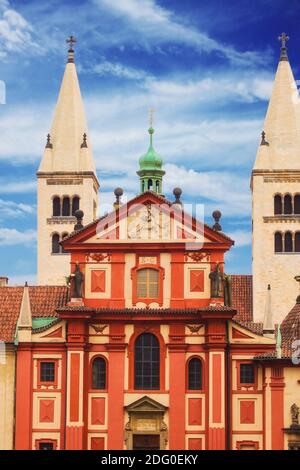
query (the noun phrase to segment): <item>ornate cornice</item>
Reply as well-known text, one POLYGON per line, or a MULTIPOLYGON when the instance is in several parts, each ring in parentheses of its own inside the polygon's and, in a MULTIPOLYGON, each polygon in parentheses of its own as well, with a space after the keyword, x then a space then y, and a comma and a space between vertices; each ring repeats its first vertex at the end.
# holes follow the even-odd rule
POLYGON ((75 179, 77 178, 69 179, 62 179, 56 178, 54 179, 47 179, 47 185, 82 185, 83 183, 83 179, 81 178, 75 179))
POLYGON ((275 215, 273 216, 264 216, 263 219, 264 223, 299 223, 300 221, 300 215, 275 215))
POLYGON ((47 224, 50 225, 60 225, 69 224, 74 225, 76 222, 76 218, 72 216, 68 217, 55 217, 47 218, 47 224))

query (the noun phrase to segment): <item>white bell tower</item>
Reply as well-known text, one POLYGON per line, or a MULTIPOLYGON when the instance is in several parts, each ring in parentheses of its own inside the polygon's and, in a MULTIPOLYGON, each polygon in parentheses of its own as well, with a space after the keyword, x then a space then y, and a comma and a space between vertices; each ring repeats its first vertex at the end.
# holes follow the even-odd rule
POLYGON ((281 322, 294 305, 298 292, 297 284, 294 280, 295 276, 300 274, 300 101, 294 77, 288 60, 286 42, 289 38, 283 32, 280 38, 282 44, 280 58, 273 86, 272 93, 265 120, 261 139, 252 173, 251 187, 252 191, 253 249, 253 308, 255 321, 263 321, 269 284, 272 291, 272 312, 275 323, 281 322))
POLYGON ((70 256, 62 251, 62 247, 59 243, 63 237, 69 234, 73 231, 76 220, 74 214, 77 209, 81 209, 84 213, 84 225, 92 222, 96 217, 98 202, 99 183, 97 178, 84 110, 74 59, 74 53, 73 46, 76 41, 71 35, 67 42, 69 43, 68 58, 60 90, 50 134, 48 134, 44 153, 37 174, 38 209, 37 213, 38 231, 38 284, 43 285, 61 285, 66 283, 65 277, 70 273, 70 256))

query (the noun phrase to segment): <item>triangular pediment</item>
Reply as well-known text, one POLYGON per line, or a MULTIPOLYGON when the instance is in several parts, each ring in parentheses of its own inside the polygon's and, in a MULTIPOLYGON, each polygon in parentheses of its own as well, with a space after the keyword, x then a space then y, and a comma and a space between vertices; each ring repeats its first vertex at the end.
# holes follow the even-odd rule
POLYGON ((64 245, 67 249, 75 243, 82 243, 87 245, 123 243, 193 243, 200 246, 204 244, 213 243, 224 243, 229 247, 233 244, 232 240, 223 234, 215 231, 201 221, 197 220, 179 206, 175 206, 163 197, 149 191, 138 196, 122 206, 117 211, 113 211, 89 225, 82 230, 66 238, 64 245))
POLYGON ((145 396, 130 404, 125 407, 128 412, 133 413, 141 412, 142 413, 148 412, 150 413, 157 412, 163 413, 166 411, 167 407, 147 396, 145 396))

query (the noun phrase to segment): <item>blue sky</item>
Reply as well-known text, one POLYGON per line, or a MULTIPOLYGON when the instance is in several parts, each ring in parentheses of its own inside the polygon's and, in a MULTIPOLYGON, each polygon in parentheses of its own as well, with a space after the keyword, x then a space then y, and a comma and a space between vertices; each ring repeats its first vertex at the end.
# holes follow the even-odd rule
POLYGON ((117 186, 122 186, 130 198, 140 189, 136 174, 138 158, 148 147, 148 108, 155 107, 155 148, 163 156, 165 164, 165 194, 171 197, 173 187, 180 185, 183 191, 183 201, 205 203, 206 222, 211 223, 211 211, 221 209, 223 230, 236 240, 236 245, 227 256, 226 271, 233 273, 251 273, 251 200, 249 188, 250 175, 278 61, 279 51, 278 35, 283 31, 289 33, 289 56, 296 80, 300 74, 298 54, 300 39, 299 21, 300 4, 298 0, 211 1, 196 0, 47 0, 0 0, 0 78, 6 85, 6 104, 0 105, 0 275, 8 275, 12 283, 34 282, 36 269, 36 172, 50 126, 66 59, 66 36, 76 35, 76 61, 101 187, 100 204, 113 202, 112 191, 117 186))

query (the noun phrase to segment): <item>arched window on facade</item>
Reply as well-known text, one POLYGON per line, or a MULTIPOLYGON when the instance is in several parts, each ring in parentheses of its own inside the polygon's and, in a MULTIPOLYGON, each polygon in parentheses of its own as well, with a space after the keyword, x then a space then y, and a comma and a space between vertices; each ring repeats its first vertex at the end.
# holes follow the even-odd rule
POLYGON ((292 233, 290 232, 286 232, 284 236, 284 251, 287 252, 293 252, 293 242, 292 233))
POLYGON ((284 213, 285 215, 289 215, 293 213, 292 202, 292 197, 289 195, 285 195, 284 198, 284 213))
POLYGON ((278 194, 274 196, 274 213, 275 215, 279 215, 282 214, 282 196, 278 194))
POLYGON ((300 194, 296 194, 294 197, 294 214, 300 215, 300 194))
POLYGON ((61 214, 60 199, 57 195, 56 197, 54 197, 52 202, 53 204, 53 210, 52 212, 53 216, 60 216, 61 214))
POLYGON ((66 196, 63 198, 62 211, 62 215, 65 216, 70 216, 70 198, 66 196))
POLYGON ((148 182, 148 190, 152 190, 153 188, 153 183, 152 179, 149 179, 148 182))
POLYGON ((80 198, 78 196, 74 196, 72 200, 72 215, 74 216, 76 211, 79 210, 79 204, 80 198))
POLYGON ((159 274, 158 270, 151 268, 145 268, 137 270, 137 298, 158 298, 159 292, 159 274))
POLYGON ((300 232, 296 232, 295 235, 295 252, 298 252, 299 254, 300 250, 300 232))
MULTIPOLYGON (((64 232, 62 235, 62 240, 69 235, 67 232, 64 232)), ((67 252, 62 246, 61 248, 61 252, 63 253, 67 253, 67 252)))
POLYGON ((138 390, 158 390, 160 387, 160 347, 158 339, 151 333, 143 333, 136 338, 134 349, 134 388, 138 390))
POLYGON ((282 252, 283 250, 283 245, 282 234, 280 232, 276 232, 274 237, 275 243, 275 252, 278 253, 282 252))
POLYGON ((60 239, 59 238, 59 234, 56 234, 56 233, 52 235, 52 253, 60 253, 60 248, 61 248, 59 243, 60 239))
POLYGON ((188 390, 201 390, 202 388, 202 364, 200 359, 198 358, 193 358, 189 360, 188 365, 188 390))
POLYGON ((106 389, 106 362, 104 358, 100 357, 96 357, 93 361, 92 366, 92 389, 102 390, 106 389))

